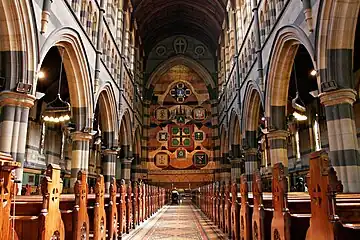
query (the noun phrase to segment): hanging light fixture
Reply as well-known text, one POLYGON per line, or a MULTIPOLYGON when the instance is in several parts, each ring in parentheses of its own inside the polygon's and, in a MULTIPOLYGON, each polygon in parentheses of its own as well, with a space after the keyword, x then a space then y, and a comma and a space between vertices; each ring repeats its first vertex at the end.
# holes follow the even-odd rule
POLYGON ((45 122, 58 124, 56 123, 62 123, 70 120, 71 111, 71 107, 69 103, 63 100, 62 99, 60 95, 61 81, 62 81, 63 61, 64 50, 62 47, 61 55, 61 59, 60 72, 58 88, 57 96, 54 100, 47 104, 43 114, 43 119, 45 122))
POLYGON ((294 74, 295 80, 296 92, 296 96, 292 101, 292 107, 297 111, 300 113, 304 113, 306 112, 306 108, 304 103, 301 99, 299 95, 299 93, 298 89, 296 72, 295 61, 294 64, 294 74), (298 99, 301 104, 300 104, 296 101, 298 101, 298 99))

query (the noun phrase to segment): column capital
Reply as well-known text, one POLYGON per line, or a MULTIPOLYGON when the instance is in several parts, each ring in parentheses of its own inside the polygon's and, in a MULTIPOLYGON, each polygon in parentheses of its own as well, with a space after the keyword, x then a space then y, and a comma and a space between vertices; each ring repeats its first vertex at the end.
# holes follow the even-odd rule
POLYGON ((125 158, 121 159, 121 162, 124 164, 131 164, 134 159, 135 158, 131 157, 129 158, 125 158))
POLYGON ((35 96, 27 94, 9 91, 2 91, 4 92, 0 92, 0 107, 6 105, 18 106, 27 108, 31 108, 34 104, 35 98, 36 100, 35 96))
POLYGON ((331 92, 326 92, 319 94, 320 99, 321 103, 326 107, 327 106, 339 105, 337 104, 347 103, 351 105, 355 102, 356 98, 357 92, 352 89, 339 89, 341 90, 329 91, 331 92))
POLYGON ((102 154, 107 155, 117 155, 118 152, 116 150, 108 149, 104 149, 102 152, 102 154))
POLYGON ((250 149, 246 149, 245 152, 246 155, 256 155, 258 151, 258 149, 256 148, 248 148, 250 149))
POLYGON ((90 141, 92 139, 92 135, 90 133, 77 131, 71 134, 71 137, 73 141, 90 141))
POLYGON ((286 130, 274 130, 272 131, 271 131, 267 134, 268 140, 277 139, 285 139, 289 136, 289 132, 286 130))

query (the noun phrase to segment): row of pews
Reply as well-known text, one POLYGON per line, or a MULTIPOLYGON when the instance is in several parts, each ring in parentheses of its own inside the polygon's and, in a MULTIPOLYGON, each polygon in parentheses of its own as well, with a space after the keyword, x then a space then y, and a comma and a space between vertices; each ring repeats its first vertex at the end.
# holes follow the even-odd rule
POLYGON ((35 240, 64 240, 94 239, 98 240, 113 239, 119 239, 147 219, 164 206, 166 199, 165 189, 159 187, 136 182, 125 184, 124 180, 117 184, 115 178, 111 179, 109 194, 105 192, 104 176, 98 175, 93 195, 88 193, 87 176, 86 172, 80 171, 74 187, 74 194, 61 194, 63 185, 60 176, 60 166, 49 164, 41 184, 41 196, 17 196, 13 196, 14 183, 11 179, 10 169, 13 163, 0 160, 0 199, 3 204, 0 208, 0 240, 10 239, 35 240))
POLYGON ((249 185, 245 175, 241 176, 240 185, 228 183, 215 183, 201 187, 194 200, 201 210, 232 239, 238 239, 247 240, 251 239, 258 240, 270 239, 275 240, 300 239, 328 240, 335 239, 360 239, 360 194, 342 193, 343 189, 341 182, 339 181, 333 168, 329 167, 328 156, 324 151, 312 153, 310 161, 310 170, 307 179, 309 193, 288 192, 287 178, 282 163, 274 164, 272 178, 272 192, 262 192, 262 181, 259 172, 255 172, 252 177, 252 192, 249 192, 249 185))

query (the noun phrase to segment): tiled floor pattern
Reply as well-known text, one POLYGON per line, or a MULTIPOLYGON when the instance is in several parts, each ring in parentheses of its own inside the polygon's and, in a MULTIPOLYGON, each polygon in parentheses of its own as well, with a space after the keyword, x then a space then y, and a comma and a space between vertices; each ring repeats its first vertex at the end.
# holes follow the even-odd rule
POLYGON ((217 239, 226 239, 225 235, 219 230, 217 226, 212 225, 211 221, 198 209, 189 202, 184 201, 181 205, 172 205, 166 206, 154 217, 141 226, 135 231, 124 237, 125 240, 156 240, 160 239, 165 240, 177 240, 194 239, 198 240, 217 239))

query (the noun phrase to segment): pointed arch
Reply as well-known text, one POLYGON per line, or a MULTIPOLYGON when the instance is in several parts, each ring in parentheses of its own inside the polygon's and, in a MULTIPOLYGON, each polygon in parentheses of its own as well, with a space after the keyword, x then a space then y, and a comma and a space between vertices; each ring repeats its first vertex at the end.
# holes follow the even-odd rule
MULTIPOLYGON (((40 66, 50 48, 54 46, 64 48, 64 65, 68 80, 70 97, 74 119, 76 124, 77 130, 82 130, 86 127, 90 127, 93 115, 94 101, 88 60, 82 41, 78 33, 72 28, 65 27, 56 30, 49 35, 40 52, 40 66)), ((34 87, 36 90, 36 85, 34 87)))
POLYGON ((269 126, 278 129, 285 129, 285 118, 288 95, 288 91, 293 64, 299 45, 304 45, 309 54, 315 70, 317 69, 313 45, 303 30, 296 26, 292 25, 287 25, 280 29, 276 34, 274 43, 269 56, 272 56, 269 62, 267 70, 266 79, 265 106, 265 110, 266 116, 270 118, 269 126))
POLYGON ((170 69, 175 66, 178 65, 184 65, 192 69, 205 81, 206 85, 211 86, 212 89, 216 88, 216 86, 213 79, 212 79, 211 75, 206 68, 196 61, 190 58, 183 55, 177 55, 177 56, 170 58, 162 63, 162 64, 155 69, 149 78, 146 84, 146 88, 149 88, 151 84, 154 84, 156 80, 160 79, 160 77, 170 69))

